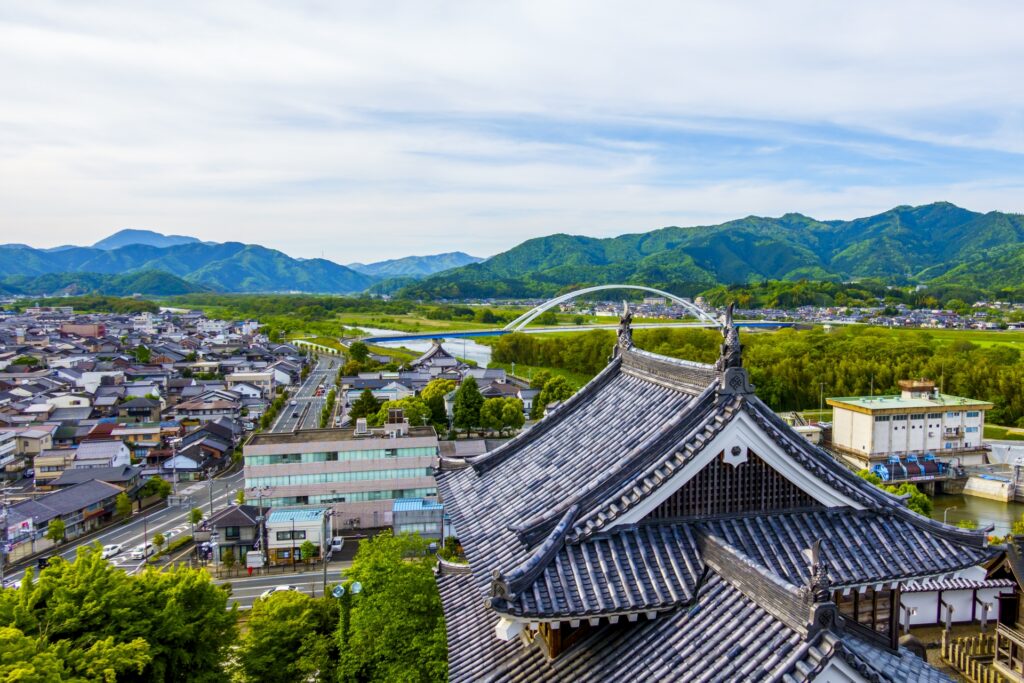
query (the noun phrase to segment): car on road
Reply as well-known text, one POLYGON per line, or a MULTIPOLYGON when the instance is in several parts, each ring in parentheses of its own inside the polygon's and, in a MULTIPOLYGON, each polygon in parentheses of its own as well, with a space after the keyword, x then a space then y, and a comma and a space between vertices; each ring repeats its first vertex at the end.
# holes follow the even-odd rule
POLYGON ((164 537, 166 541, 169 541, 180 533, 179 531, 172 529, 164 533, 164 537))
POLYGON ((23 476, 23 477, 27 479, 29 478, 33 478, 35 474, 35 472, 33 468, 29 468, 24 471, 23 476))
POLYGON ((297 400, 294 400, 294 399, 290 401, 290 405, 292 406, 296 406, 297 404, 297 400))
POLYGON ((5 588, 16 589, 14 590, 20 589, 21 585, 21 580, 17 579, 9 579, 5 580, 2 587, 5 588))
POLYGON ((263 599, 267 598, 276 593, 287 592, 295 592, 299 590, 297 586, 291 585, 277 585, 261 593, 259 597, 263 599))
POLYGON ((143 560, 153 555, 155 551, 154 547, 152 543, 147 543, 145 544, 140 544, 133 549, 130 555, 130 559, 135 560, 143 560))
POLYGON ((117 555, 122 552, 123 548, 121 544, 110 544, 103 546, 101 555, 102 559, 108 559, 113 557, 117 555))

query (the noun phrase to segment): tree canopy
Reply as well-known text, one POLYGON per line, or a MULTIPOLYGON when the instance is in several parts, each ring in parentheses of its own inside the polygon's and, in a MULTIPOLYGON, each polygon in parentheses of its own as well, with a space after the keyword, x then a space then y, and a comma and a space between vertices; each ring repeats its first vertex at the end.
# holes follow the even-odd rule
POLYGON ((453 405, 453 423, 456 428, 469 431, 480 426, 480 411, 484 403, 484 399, 480 392, 475 377, 468 376, 463 381, 456 393, 453 405))

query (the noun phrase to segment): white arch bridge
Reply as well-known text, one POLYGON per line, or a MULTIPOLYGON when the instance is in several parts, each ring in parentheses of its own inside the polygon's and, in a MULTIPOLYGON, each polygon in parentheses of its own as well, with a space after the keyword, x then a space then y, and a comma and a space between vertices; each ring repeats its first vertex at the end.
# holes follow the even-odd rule
POLYGON ((691 313, 700 321, 716 326, 722 324, 717 319, 690 301, 665 291, 645 286, 616 284, 609 284, 583 288, 554 298, 528 311, 506 325, 503 329, 511 332, 521 330, 546 311, 554 307, 583 295, 604 290, 638 290, 656 294, 666 298, 678 304, 691 313))

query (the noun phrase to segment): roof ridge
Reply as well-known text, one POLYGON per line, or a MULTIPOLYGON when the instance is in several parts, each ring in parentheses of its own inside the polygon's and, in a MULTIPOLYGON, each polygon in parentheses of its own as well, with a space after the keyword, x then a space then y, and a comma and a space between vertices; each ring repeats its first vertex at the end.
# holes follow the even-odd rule
MULTIPOLYGON (((623 456, 612 468, 602 473, 585 488, 577 491, 561 504, 528 518, 511 528, 525 545, 529 545, 570 505, 577 505, 584 509, 605 508, 608 503, 601 504, 601 500, 614 495, 622 486, 615 486, 615 482, 629 475, 631 471, 638 467, 638 460, 664 440, 675 440, 672 435, 685 426, 689 435, 692 431, 691 425, 696 422, 700 425, 704 424, 703 416, 707 408, 714 408, 714 393, 710 386, 658 432, 649 436, 623 456), (598 499, 594 502, 587 502, 594 498, 598 499)), ((614 503, 618 496, 608 499, 614 503)), ((679 448, 672 448, 673 456, 679 448)), ((589 511, 586 516, 593 514, 589 511)))
POLYGON ((565 513, 544 542, 525 560, 514 568, 506 575, 496 568, 492 571, 491 594, 491 606, 497 608, 502 607, 515 600, 517 594, 525 587, 530 585, 544 570, 564 544, 566 535, 580 507, 574 504, 565 513))
POLYGON ((520 433, 494 450, 477 456, 470 457, 465 459, 474 469, 478 475, 482 475, 492 468, 501 464, 509 453, 524 444, 534 440, 551 429, 555 425, 567 414, 570 408, 575 406, 598 389, 608 383, 616 374, 621 365, 621 359, 615 358, 597 375, 572 396, 562 403, 556 411, 541 420, 531 428, 520 433))

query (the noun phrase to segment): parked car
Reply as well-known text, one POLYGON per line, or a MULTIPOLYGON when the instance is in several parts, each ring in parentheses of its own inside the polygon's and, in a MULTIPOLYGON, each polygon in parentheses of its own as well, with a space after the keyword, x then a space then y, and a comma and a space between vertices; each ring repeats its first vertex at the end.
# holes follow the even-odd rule
POLYGON ((3 588, 8 588, 18 590, 21 586, 21 580, 15 579, 9 579, 4 581, 3 588))
POLYGON ((143 560, 153 555, 155 551, 155 549, 152 543, 147 543, 145 544, 140 544, 133 549, 130 555, 130 559, 135 560, 143 560))
POLYGON ((278 585, 267 590, 260 594, 259 598, 267 598, 273 594, 281 592, 298 591, 298 587, 293 585, 278 585))
POLYGON ((342 550, 344 543, 344 537, 333 537, 330 542, 330 550, 333 552, 339 552, 342 550))
POLYGON ((25 478, 33 478, 35 474, 35 472, 33 468, 29 468, 24 471, 23 476, 25 478))
POLYGON ((123 549, 122 545, 118 544, 111 544, 103 546, 101 555, 102 559, 108 559, 113 557, 121 553, 123 549))

